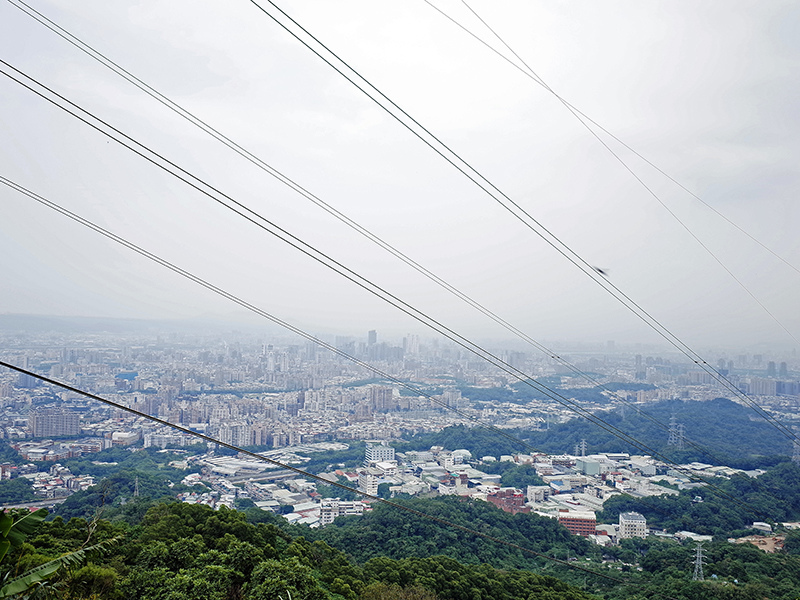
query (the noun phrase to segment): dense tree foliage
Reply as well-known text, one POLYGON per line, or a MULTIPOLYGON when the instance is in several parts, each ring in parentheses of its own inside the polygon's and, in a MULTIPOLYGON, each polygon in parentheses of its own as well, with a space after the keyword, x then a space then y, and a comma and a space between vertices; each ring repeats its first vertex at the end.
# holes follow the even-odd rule
POLYGON ((786 553, 769 554, 749 544, 731 544, 724 542, 705 544, 704 553, 705 563, 704 568, 705 582, 691 581, 687 573, 691 573, 695 555, 694 544, 681 545, 675 543, 653 542, 642 556, 640 561, 642 573, 633 574, 638 590, 636 598, 648 598, 658 594, 667 597, 694 599, 726 599, 760 600, 764 598, 787 600, 797 598, 800 593, 800 558, 786 553))
POLYGON ((124 600, 254 600, 282 598, 324 600, 575 600, 589 598, 586 592, 610 599, 642 600, 657 597, 691 600, 712 599, 726 600, 795 599, 800 593, 800 557, 789 552, 770 555, 750 545, 733 545, 723 541, 705 544, 705 582, 691 582, 694 546, 654 538, 626 540, 618 547, 601 549, 611 562, 600 563, 600 550, 583 539, 568 535, 555 521, 524 515, 510 515, 484 503, 463 502, 453 498, 409 501, 411 507, 562 559, 559 563, 524 557, 509 549, 389 508, 379 508, 360 519, 348 517, 321 531, 287 525, 281 518, 252 507, 242 512, 140 498, 109 510, 116 519, 55 519, 41 523, 0 563, 0 576, 10 576, 101 541, 110 544, 105 551, 90 553, 89 561, 55 574, 43 589, 53 598, 124 600), (567 567, 578 563, 589 571, 567 567), (590 573, 605 573, 611 580, 590 573))
POLYGON ((708 487, 684 491, 676 496, 653 497, 641 500, 626 496, 619 496, 609 499, 604 506, 604 512, 597 517, 605 522, 615 522, 620 512, 633 510, 646 516, 649 526, 665 528, 671 531, 687 530, 708 535, 729 536, 738 531, 749 529, 754 521, 771 521, 779 522, 800 520, 800 466, 789 461, 775 466, 759 477, 753 478, 743 475, 736 475, 729 480, 715 479, 714 483, 719 489, 708 487), (703 502, 693 501, 699 495, 703 502))
POLYGON ((553 578, 522 571, 496 569, 486 565, 470 566, 442 556, 397 560, 381 557, 360 565, 326 543, 290 535, 272 523, 249 523, 245 513, 223 509, 216 512, 205 506, 135 500, 148 507, 142 516, 130 512, 131 521, 119 521, 72 519, 66 522, 60 517, 40 524, 39 529, 23 544, 13 550, 5 566, 5 573, 42 564, 61 554, 72 552, 88 543, 124 536, 124 542, 112 546, 108 552, 93 555, 89 562, 63 574, 48 587, 51 597, 82 600, 91 598, 145 600, 274 600, 278 598, 297 600, 446 600, 545 598, 553 600, 576 600, 587 598, 581 591, 553 578))
MULTIPOLYGON (((523 441, 518 442, 501 437, 494 431, 481 427, 466 427, 461 425, 444 428, 441 432, 416 435, 405 444, 397 444, 396 448, 400 451, 411 450, 425 450, 433 446, 441 446, 449 450, 466 449, 470 451, 473 457, 492 456, 496 457, 505 454, 511 455, 531 452, 523 441)), ((510 431, 512 435, 518 436, 520 432, 510 431)))
MULTIPOLYGON (((399 559, 411 556, 426 557, 444 555, 466 563, 487 563, 498 567, 531 568, 540 564, 537 557, 504 545, 496 544, 426 519, 421 519, 391 506, 377 505, 374 510, 360 517, 339 518, 331 526, 313 531, 307 534, 345 551, 360 562, 379 557, 399 559)), ((410 499, 399 501, 411 508, 522 546, 538 552, 570 553, 574 556, 591 554, 597 550, 586 539, 572 535, 555 520, 532 514, 511 515, 488 503, 467 501, 458 497, 441 497, 432 499, 410 499)))
POLYGON ((158 472, 165 477, 177 482, 189 472, 170 467, 169 462, 184 459, 185 456, 164 451, 157 447, 141 448, 125 448, 113 447, 100 452, 69 459, 61 462, 75 475, 90 475, 96 477, 103 477, 119 470, 126 470, 146 472, 158 472))
MULTIPOLYGON (((343 500, 357 500, 361 498, 357 493, 337 486, 318 483, 317 486, 317 490, 323 498, 339 498, 343 500)), ((341 485, 351 488, 355 487, 355 484, 351 482, 346 478, 338 475, 337 480, 341 485)))
POLYGON ((6 505, 32 501, 36 500, 31 483, 28 479, 22 478, 18 478, 10 480, 4 480, 0 481, 0 504, 6 505))
MULTIPOLYGON (((75 517, 90 518, 97 514, 105 514, 110 509, 122 507, 134 500, 134 495, 138 484, 139 497, 157 499, 173 499, 179 491, 190 489, 183 486, 173 484, 168 476, 157 471, 153 472, 123 469, 104 479, 99 483, 85 491, 80 491, 67 498, 64 502, 54 508, 54 513, 67 519, 75 517)), ((134 509, 133 505, 130 510, 134 509)))
POLYGON ((409 558, 396 561, 385 558, 375 558, 365 563, 364 570, 367 577, 405 587, 422 587, 434 592, 438 598, 445 600, 474 599, 483 598, 495 600, 534 600, 556 598, 568 598, 577 600, 586 597, 583 593, 551 578, 524 571, 500 571, 487 565, 470 566, 447 557, 432 557, 430 558, 409 558))
POLYGON ((480 466, 480 470, 487 473, 501 474, 501 485, 504 487, 511 487, 518 488, 524 491, 529 485, 544 485, 544 482, 537 474, 534 466, 529 464, 518 464, 508 461, 487 463, 480 466))
POLYGON ((8 442, 4 440, 0 440, 0 463, 10 463, 13 465, 18 465, 24 463, 18 452, 11 447, 8 442))
MULTIPOLYGON (((695 461, 746 469, 776 464, 791 451, 784 437, 769 424, 752 419, 752 410, 724 398, 705 402, 664 401, 647 405, 641 409, 662 424, 668 423, 672 416, 685 425, 686 437, 706 451, 700 451, 688 445, 683 452, 667 446, 668 432, 648 417, 631 408, 603 414, 603 419, 643 443, 645 447, 661 453, 677 463, 695 461)), ((585 438, 591 453, 606 452, 642 453, 643 449, 623 442, 613 435, 582 419, 574 419, 566 423, 553 426, 548 430, 532 432, 527 436, 531 445, 552 453, 572 452, 575 444, 585 438)))

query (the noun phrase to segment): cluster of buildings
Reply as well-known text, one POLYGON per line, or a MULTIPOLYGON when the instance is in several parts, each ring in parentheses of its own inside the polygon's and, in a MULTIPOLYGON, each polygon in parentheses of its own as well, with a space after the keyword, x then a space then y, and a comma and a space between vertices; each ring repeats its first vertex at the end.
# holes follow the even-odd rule
MULTIPOLYGON (((476 418, 498 427, 542 428, 573 417, 569 409, 548 400, 507 401, 512 389, 508 375, 453 344, 409 335, 395 343, 381 341, 374 330, 363 339, 339 336, 327 340, 335 347, 424 392, 419 394, 377 378, 371 370, 311 343, 294 338, 266 340, 253 333, 215 335, 131 333, 127 334, 0 333, 0 356, 7 361, 100 395, 115 403, 236 446, 270 448, 283 464, 303 464, 301 448, 359 440, 394 440, 406 434, 437 430, 476 418)), ((673 492, 657 483, 659 479, 684 485, 683 476, 647 458, 621 455, 499 457, 533 465, 545 485, 521 490, 501 488, 499 475, 479 471, 480 460, 465 450, 448 451, 440 447, 396 457, 390 444, 371 444, 360 470, 339 474, 368 494, 443 494, 475 497, 511 512, 539 512, 570 523, 582 513, 598 511, 606 497, 621 492, 643 496, 673 492)), ((112 446, 189 447, 198 443, 197 438, 117 408, 42 384, 35 377, 0 371, 0 435, 29 462, 54 463, 112 446)), ((589 411, 619 407, 620 396, 627 404, 678 398, 709 400, 721 394, 715 380, 694 364, 637 351, 621 352, 612 345, 559 352, 579 368, 615 385, 618 392, 581 405, 589 411)), ((756 400, 788 424, 798 419, 800 383, 797 363, 766 355, 721 356, 717 369, 741 388, 760 395, 756 400)), ((231 464, 226 457, 206 457, 203 466, 211 477, 233 481, 231 491, 222 484, 186 499, 215 505, 234 502, 240 493, 262 496, 254 501, 281 503, 280 481, 254 481, 248 490, 239 478, 265 475, 251 464, 231 464), (259 489, 258 483, 279 489, 259 489)), ((592 387, 551 356, 500 348, 493 351, 509 364, 535 377, 556 377, 564 388, 592 387)), ((329 519, 338 510, 357 514, 361 505, 333 504, 301 491, 315 507, 294 513, 302 519, 329 519)), ((713 466, 693 465, 699 472, 712 473, 713 466)))
MULTIPOLYGON (((540 427, 572 417, 567 408, 547 400, 532 400, 524 404, 492 399, 491 390, 507 392, 512 382, 508 375, 464 350, 441 340, 424 340, 410 334, 397 343, 382 342, 374 330, 363 340, 341 336, 327 340, 335 347, 425 392, 425 396, 375 378, 373 371, 309 342, 294 339, 266 341, 245 333, 214 336, 131 334, 0 334, 2 359, 103 396, 121 405, 215 437, 233 445, 282 447, 324 441, 397 438, 403 434, 437 430, 475 416, 500 427, 540 427), (479 402, 464 392, 465 386, 483 391, 479 402)), ((11 440, 86 436, 102 437, 117 435, 163 447, 196 443, 191 437, 160 427, 128 413, 41 384, 35 377, 9 372, 0 373, 0 437, 11 440)), ((664 399, 711 399, 722 393, 714 378, 693 363, 632 352, 620 352, 612 345, 605 347, 560 353, 582 370, 616 383, 617 395, 608 394, 600 404, 586 403, 585 409, 613 409, 620 401, 644 403, 664 399)), ((762 355, 740 355, 719 358, 718 371, 788 422, 797 419, 800 393, 797 364, 762 355)), ((511 365, 535 377, 557 377, 569 388, 594 387, 549 355, 495 348, 493 352, 511 365)))
MULTIPOLYGON (((481 470, 482 466, 498 462, 497 458, 488 456, 476 458, 466 449, 450 451, 437 445, 427 450, 397 453, 388 441, 374 441, 367 444, 363 464, 355 469, 333 469, 319 474, 322 480, 341 482, 369 495, 388 498, 400 495, 455 495, 490 503, 509 513, 533 513, 556 519, 572 533, 589 538, 601 545, 615 544, 622 539, 647 536, 650 532, 644 517, 635 511, 621 514, 617 523, 598 523, 596 516, 607 499, 624 492, 640 497, 680 493, 674 487, 691 489, 697 485, 683 469, 679 472, 649 457, 623 454, 582 456, 562 455, 502 455, 499 460, 533 468, 540 483, 520 489, 502 485, 502 475, 481 470)), ((235 506, 237 499, 247 498, 260 508, 282 514, 290 521, 315 527, 328 525, 338 516, 358 516, 371 509, 372 498, 344 499, 335 487, 320 488, 321 483, 299 479, 293 471, 277 468, 245 455, 227 456, 202 455, 188 459, 202 467, 202 473, 189 475, 183 482, 188 485, 206 485, 205 491, 183 495, 183 501, 218 506, 235 506)), ((264 454, 282 463, 304 464, 313 453, 331 450, 331 445, 322 443, 295 448, 269 451, 264 454)), ((737 470, 694 463, 685 467, 685 471, 726 478, 737 470)), ((690 532, 680 532, 686 537, 705 539, 690 532)), ((335 449, 346 449, 343 444, 335 449)))
POLYGON ((104 438, 85 438, 76 440, 59 442, 49 439, 30 441, 17 441, 9 445, 19 453, 23 460, 35 462, 55 462, 65 460, 69 458, 80 457, 87 454, 99 452, 104 449, 111 447, 111 441, 104 438))
POLYGON ((29 480, 34 494, 39 499, 52 499, 65 498, 77 491, 85 490, 94 485, 95 481, 93 477, 88 475, 78 476, 72 474, 68 468, 57 463, 50 466, 48 470, 40 471, 34 464, 18 465, 13 465, 9 463, 2 463, 0 467, 0 480, 14 479, 18 477, 29 480))

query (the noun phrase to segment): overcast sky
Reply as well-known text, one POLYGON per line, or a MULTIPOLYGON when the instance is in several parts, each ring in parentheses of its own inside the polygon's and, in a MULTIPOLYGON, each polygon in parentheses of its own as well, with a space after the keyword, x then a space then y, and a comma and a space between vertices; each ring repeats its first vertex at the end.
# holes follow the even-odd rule
MULTIPOLYGON (((36 9, 406 254, 538 340, 654 341, 654 335, 628 311, 248 1, 30 2, 36 9)), ((745 290, 684 228, 550 93, 477 42, 422 0, 397 2, 289 1, 278 5, 458 153, 559 238, 677 335, 696 347, 795 347, 800 334, 800 275, 607 137, 608 143, 741 283, 745 290)), ((800 266, 798 190, 800 145, 800 6, 790 2, 522 2, 473 0, 470 5, 554 90, 788 261, 800 266)), ((2 76, 0 80, 0 174, 308 331, 360 335, 373 328, 389 336, 425 330, 410 319, 2 76)), ((472 337, 503 339, 507 333, 61 39, 5 1, 0 4, 0 58, 57 91, 445 324, 472 337)), ((232 314, 238 308, 0 185, 0 313, 175 318, 232 314)), ((508 54, 460 1, 438 0, 433 4, 508 54)))

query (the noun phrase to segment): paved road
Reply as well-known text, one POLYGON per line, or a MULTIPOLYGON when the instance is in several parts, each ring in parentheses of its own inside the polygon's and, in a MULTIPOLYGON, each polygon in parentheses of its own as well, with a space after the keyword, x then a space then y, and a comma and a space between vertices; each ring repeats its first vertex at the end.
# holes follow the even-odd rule
POLYGON ((46 508, 54 506, 65 501, 66 497, 62 498, 48 499, 34 502, 11 504, 7 504, 1 507, 1 509, 20 508, 46 508))
POLYGON ((250 475, 227 477, 228 481, 235 483, 249 480, 258 481, 272 481, 292 477, 298 478, 302 476, 290 470, 280 470, 276 471, 270 471, 256 475, 250 475))

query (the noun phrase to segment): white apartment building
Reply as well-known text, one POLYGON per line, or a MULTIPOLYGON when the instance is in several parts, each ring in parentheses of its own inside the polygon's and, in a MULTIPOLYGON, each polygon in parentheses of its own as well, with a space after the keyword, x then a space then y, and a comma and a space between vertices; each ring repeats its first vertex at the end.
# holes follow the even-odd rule
POLYGON ((635 512, 624 512, 619 515, 619 530, 618 539, 624 539, 638 537, 645 538, 647 534, 647 528, 645 516, 635 512))
POLYGON ((328 499, 323 499, 320 504, 320 515, 321 525, 324 526, 333 522, 335 518, 339 516, 362 515, 364 510, 364 503, 361 501, 344 501, 337 498, 330 498, 328 499))
POLYGON ((358 488, 364 492, 373 496, 377 495, 378 491, 379 480, 383 477, 383 473, 380 469, 372 468, 363 468, 358 471, 358 488))
POLYGON ((379 445, 368 443, 365 450, 365 457, 364 466, 368 467, 380 462, 395 461, 395 449, 383 444, 379 445))

